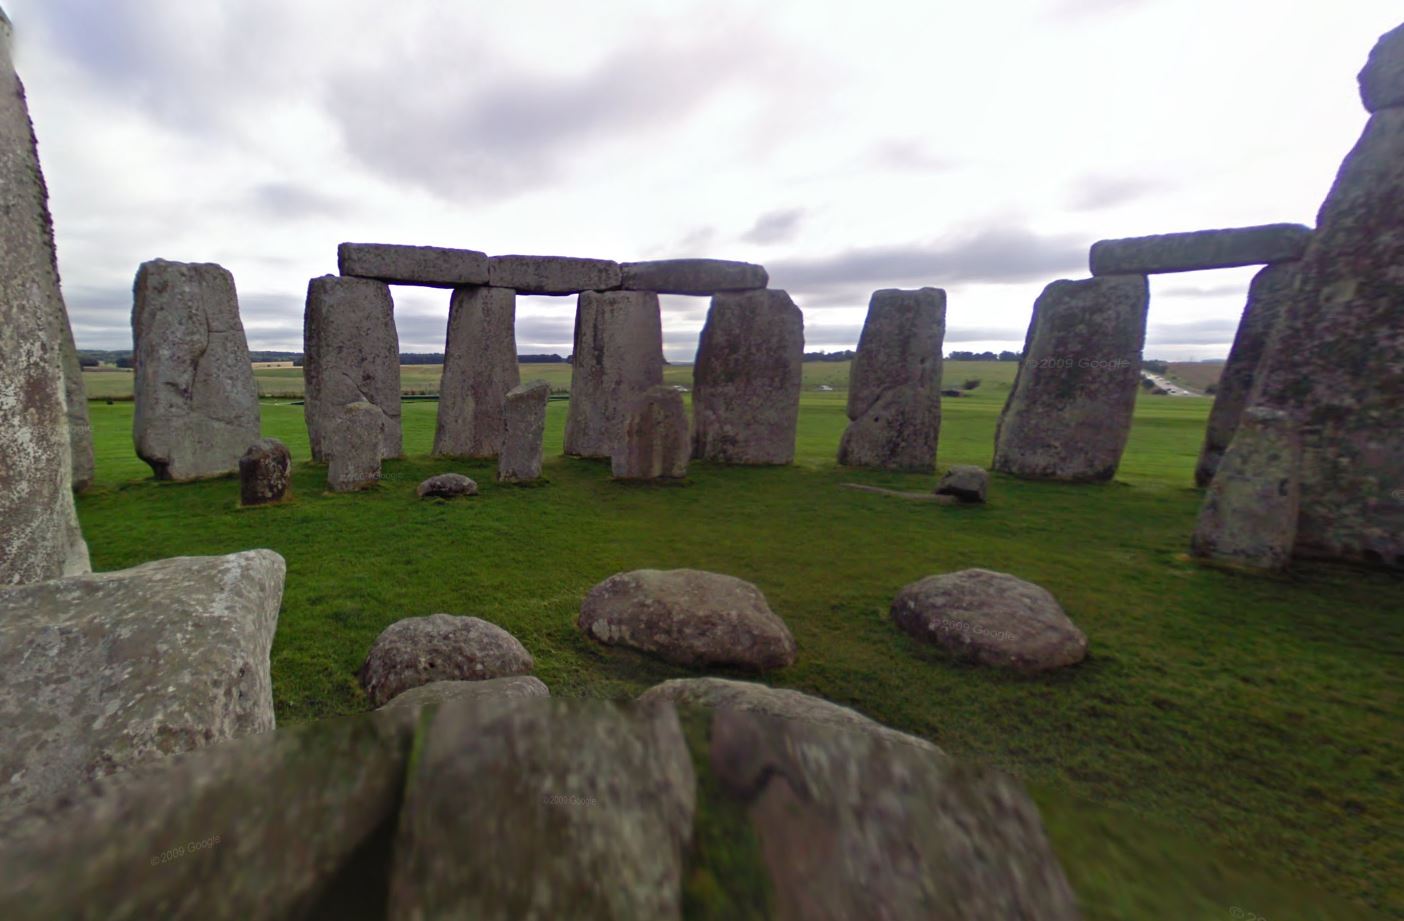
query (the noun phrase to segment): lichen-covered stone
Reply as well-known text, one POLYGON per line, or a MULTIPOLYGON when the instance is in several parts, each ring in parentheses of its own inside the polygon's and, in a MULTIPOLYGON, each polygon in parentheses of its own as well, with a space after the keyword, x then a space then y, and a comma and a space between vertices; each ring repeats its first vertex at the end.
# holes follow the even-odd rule
POLYGON ((150 465, 156 478, 183 481, 233 473, 246 447, 261 436, 258 396, 232 274, 219 265, 170 262, 160 259, 141 264, 135 280, 132 320, 135 365, 133 430, 138 455, 150 465))
POLYGON ((732 464, 773 465, 790 464, 794 459, 804 347, 803 315, 785 291, 767 289, 754 292, 719 294, 714 297, 701 335, 694 369, 693 406, 694 425, 693 458, 732 464))
POLYGON ((1223 458, 1205 496, 1191 544, 1192 554, 1202 558, 1259 569, 1282 570, 1289 565, 1297 532, 1300 509, 1301 438, 1295 422, 1284 412, 1258 407, 1246 409, 1232 443, 1223 458))
POLYGON ((590 258, 520 255, 502 255, 489 258, 489 284, 496 287, 513 289, 522 294, 551 295, 575 294, 590 291, 603 291, 618 288, 622 279, 618 262, 590 258))
POLYGON ((290 451, 279 439, 266 438, 252 444, 239 461, 241 504, 245 506, 253 506, 277 503, 289 497, 291 484, 292 466, 290 451))
POLYGON ((660 305, 656 293, 639 291, 586 291, 579 296, 575 327, 570 400, 564 434, 564 454, 584 457, 611 458, 622 437, 626 415, 649 388, 662 384, 663 361, 660 305))
POLYGON ((1372 50, 1365 66, 1358 76, 1362 101, 1367 110, 1374 113, 1390 108, 1404 107, 1404 23, 1381 37, 1372 50))
POLYGON ((449 288, 467 285, 486 285, 488 281, 488 261, 485 254, 477 251, 439 247, 385 244, 341 243, 338 248, 338 270, 342 275, 369 278, 389 284, 402 284, 449 288))
POLYGON ((70 577, 0 592, 0 736, 6 740, 0 751, 0 814, 27 802, 59 796, 78 784, 144 762, 223 740, 272 730, 274 721, 269 655, 280 608, 285 571, 284 559, 270 550, 257 550, 220 557, 182 557, 158 561, 127 570, 70 577))
POLYGON ((421 482, 417 489, 418 498, 438 498, 449 499, 478 495, 478 486, 474 480, 464 475, 455 473, 447 473, 431 477, 421 482))
POLYGON ((1096 242, 1090 250, 1091 273, 1095 276, 1171 273, 1291 261, 1301 258, 1311 238, 1311 228, 1296 224, 1272 224, 1258 226, 1175 233, 1096 242))
POLYGON ((515 338, 515 292, 509 289, 485 287, 468 287, 455 289, 451 302, 433 452, 437 456, 471 458, 496 458, 501 451, 505 432, 504 401, 506 393, 519 385, 520 377, 515 338))
POLYGON ((686 476, 691 447, 688 417, 682 395, 675 387, 661 385, 649 389, 634 405, 625 420, 623 436, 616 446, 612 461, 612 474, 615 478, 636 480, 676 479, 686 476))
POLYGON ((328 461, 324 440, 325 430, 346 404, 363 401, 377 405, 384 415, 382 458, 400 457, 403 452, 401 413, 399 346, 392 299, 388 285, 374 280, 327 275, 310 280, 304 320, 304 412, 314 461, 328 461))
POLYGON ((985 502, 987 498, 989 475, 984 469, 973 465, 957 465, 951 467, 940 479, 934 493, 939 496, 954 496, 962 502, 976 504, 985 502))
POLYGON ((941 417, 940 389, 946 306, 945 291, 933 287, 911 291, 887 289, 873 293, 850 375, 847 414, 850 422, 841 439, 837 461, 842 465, 928 473, 934 469, 941 417))
POLYGON ((534 666, 532 656, 519 641, 504 629, 479 618, 436 613, 428 616, 402 619, 386 628, 376 639, 358 674, 360 682, 374 705, 378 707, 409 689, 433 682, 452 680, 476 681, 528 674, 534 666))
POLYGON ((505 483, 529 483, 538 480, 541 475, 545 418, 550 392, 550 384, 542 380, 535 380, 512 389, 504 397, 504 443, 498 462, 497 481, 505 483))
POLYGON ((388 914, 391 919, 452 918, 510 921, 517 919, 681 919, 684 853, 692 836, 696 783, 690 755, 676 713, 671 706, 621 708, 604 702, 547 700, 447 701, 435 711, 410 774, 395 843, 388 914))
POLYGON ((1017 376, 997 425, 994 470, 1026 478, 1071 481, 1106 481, 1114 477, 1128 438, 1138 389, 1150 288, 1144 275, 1116 275, 1077 281, 1054 281, 1036 301, 1017 376))
POLYGON ((720 292, 762 289, 768 285, 768 273, 762 266, 744 262, 713 259, 671 259, 626 263, 621 264, 621 287, 627 290, 643 290, 677 295, 709 296, 720 292))
POLYGON ((348 492, 362 490, 378 483, 381 475, 386 417, 379 407, 364 400, 342 406, 339 411, 323 421, 323 454, 327 461, 327 488, 333 492, 348 492))

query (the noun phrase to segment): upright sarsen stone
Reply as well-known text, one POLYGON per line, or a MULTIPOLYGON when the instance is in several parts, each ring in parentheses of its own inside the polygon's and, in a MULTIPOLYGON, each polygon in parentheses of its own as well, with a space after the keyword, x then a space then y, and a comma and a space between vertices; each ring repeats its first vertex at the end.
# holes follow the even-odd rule
POLYGON ((1127 441, 1137 393, 1149 298, 1146 276, 1103 276, 1079 281, 1053 281, 1036 301, 1019 370, 997 426, 994 469, 1026 478, 1071 481, 1106 481, 1114 476, 1127 441))
POLYGON ((661 385, 663 367, 661 317, 658 296, 650 291, 585 291, 579 297, 575 328, 570 400, 564 438, 564 454, 600 458, 612 458, 623 429, 624 419, 631 406, 651 387, 661 385))
POLYGON ((82 374, 82 369, 70 325, 65 317, 61 332, 63 337, 62 344, 63 371, 72 463, 72 487, 75 492, 82 492, 92 485, 95 475, 95 459, 88 405, 82 374))
POLYGON ((1300 501, 1301 438, 1296 425, 1286 412, 1252 407, 1242 414, 1241 424, 1205 496, 1191 544, 1192 554, 1206 559, 1259 569, 1278 570, 1288 567, 1297 532, 1300 501))
POLYGON ((136 276, 132 320, 134 347, 134 437, 138 455, 150 465, 157 479, 190 480, 236 472, 241 454, 261 434, 258 396, 232 274, 218 265, 181 263, 157 259, 141 265, 136 276))
POLYGON ((498 481, 506 483, 530 483, 541 477, 545 419, 550 387, 546 381, 537 380, 517 386, 505 395, 503 411, 504 421, 504 442, 498 461, 498 481))
POLYGON ((946 306, 945 291, 933 287, 912 291, 888 289, 873 293, 851 371, 847 409, 850 423, 842 437, 837 458, 841 465, 922 472, 933 472, 941 417, 940 389, 946 306))
POLYGON ((649 389, 635 404, 626 417, 623 436, 617 444, 612 460, 612 476, 618 479, 640 480, 677 479, 685 476, 691 451, 688 418, 682 395, 675 387, 661 385, 649 389))
POLYGON ((792 463, 794 457, 804 346, 803 315, 785 291, 768 289, 754 292, 720 294, 714 297, 701 335, 694 371, 693 411, 694 415, 693 458, 727 463, 760 465, 792 463))
POLYGON ((502 449, 504 433, 504 398, 520 381, 514 331, 515 315, 515 292, 510 289, 486 287, 465 287, 454 290, 451 303, 433 454, 446 457, 495 458, 502 449))
POLYGON ((393 312, 393 302, 388 286, 377 281, 328 275, 310 280, 304 322, 304 411, 314 461, 327 461, 324 445, 326 425, 346 404, 364 400, 378 406, 384 415, 382 457, 399 457, 402 453, 399 347, 393 312))
POLYGON ((385 415, 379 407, 367 401, 358 401, 344 406, 324 420, 325 431, 323 447, 327 457, 327 483, 329 491, 338 492, 356 491, 370 487, 379 482, 382 470, 380 449, 386 424, 385 415))

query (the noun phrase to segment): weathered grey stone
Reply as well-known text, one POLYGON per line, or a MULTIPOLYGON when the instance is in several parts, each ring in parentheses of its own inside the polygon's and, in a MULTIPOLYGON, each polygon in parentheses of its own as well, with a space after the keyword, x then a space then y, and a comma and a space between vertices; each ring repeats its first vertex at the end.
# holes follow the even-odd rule
POLYGON ((987 496, 989 474, 982 468, 972 465, 957 465, 951 467, 940 479, 935 490, 935 495, 951 495, 966 503, 985 503, 987 496))
POLYGON ((1358 76, 1363 104, 1368 111, 1375 113, 1388 108, 1404 107, 1404 23, 1381 37, 1370 53, 1367 63, 1358 76))
POLYGON ((682 395, 675 387, 660 385, 646 391, 626 417, 623 436, 617 444, 612 460, 612 474, 615 478, 637 480, 674 479, 685 477, 691 450, 689 423, 682 395))
POLYGON ((722 292, 762 289, 768 285, 768 273, 762 266, 745 262, 711 259, 672 259, 625 263, 621 264, 621 287, 627 290, 641 290, 680 295, 707 296, 722 292))
POLYGON ((1035 304, 1019 370, 997 426, 994 470, 1026 478, 1071 481, 1104 481, 1113 478, 1126 445, 1136 398, 1149 299, 1148 281, 1143 275, 1102 277, 1079 281, 1055 281, 1047 287, 1035 304))
POLYGON ((521 383, 515 339, 515 291, 489 287, 456 288, 451 299, 445 355, 433 452, 438 456, 473 458, 495 458, 501 452, 505 430, 504 401, 506 393, 521 383))
POLYGON ((803 316, 785 291, 769 290, 715 295, 701 337, 694 367, 693 408, 694 425, 693 458, 725 463, 767 465, 792 463, 798 419, 804 345, 803 316))
POLYGON ((636 698, 641 705, 649 705, 659 701, 669 701, 680 708, 695 707, 713 710, 737 710, 759 713, 787 720, 839 727, 869 733, 885 740, 913 746, 936 753, 941 751, 927 740, 892 729, 856 711, 821 698, 784 688, 773 688, 757 683, 710 677, 667 680, 649 689, 636 698))
POLYGON ((426 246, 356 243, 341 243, 338 248, 338 266, 341 275, 367 278, 391 284, 401 284, 448 288, 470 285, 486 285, 488 281, 488 259, 484 253, 471 250, 426 246))
POLYGON ((183 481, 235 473, 241 453, 260 436, 260 414, 257 387, 239 311, 233 276, 220 265, 171 262, 159 259, 143 263, 136 274, 132 320, 134 348, 134 436, 138 455, 151 466, 156 478, 183 481))
POLYGON ((1246 410, 1233 440, 1208 488, 1191 543, 1191 552, 1198 557, 1257 569, 1282 570, 1290 564, 1300 510, 1301 439, 1295 422, 1284 412, 1258 407, 1246 410))
POLYGON ((362 490, 378 483, 381 475, 381 455, 384 442, 385 416, 379 407, 365 400, 344 405, 334 416, 324 420, 323 451, 327 461, 327 487, 334 492, 346 492, 362 490))
POLYGON ((323 443, 325 428, 346 404, 365 400, 379 407, 384 415, 382 458, 401 457, 403 450, 401 419, 399 346, 389 286, 377 281, 328 275, 310 280, 304 322, 304 410, 313 460, 326 463, 328 457, 323 443))
POLYGON ((417 489, 417 495, 421 498, 441 498, 448 499, 478 495, 478 487, 475 481, 465 475, 454 473, 447 473, 428 478, 420 483, 417 489))
POLYGON ((621 280, 620 265, 615 261, 586 258, 520 255, 502 255, 489 258, 489 284, 496 287, 513 289, 522 294, 555 295, 574 294, 591 291, 601 291, 618 288, 621 280))
POLYGON ((938 645, 979 663, 1033 673, 1079 663, 1086 654, 1087 640, 1051 594, 1043 588, 1010 575, 982 569, 968 569, 953 573, 931 576, 905 586, 894 599, 890 612, 895 626, 922 642, 938 645))
POLYGON ((541 698, 550 696, 548 687, 536 677, 528 675, 519 675, 485 680, 440 680, 411 688, 396 695, 379 709, 383 711, 416 711, 427 706, 437 706, 447 701, 489 697, 505 699, 541 698))
POLYGON ((1236 431, 1252 390, 1254 378, 1271 333, 1295 292, 1299 263, 1290 262, 1267 266, 1256 275, 1251 283, 1246 304, 1229 354, 1221 373, 1207 425, 1205 439, 1195 470, 1196 485, 1206 487, 1212 479, 1236 431))
POLYGON ((661 317, 658 295, 648 291, 586 291, 580 295, 575 323, 571 392, 564 438, 564 454, 584 457, 611 458, 622 438, 626 414, 648 389, 661 384, 663 367, 661 317))
POLYGON ((885 289, 873 293, 850 375, 847 414, 850 422, 841 439, 837 461, 842 465, 930 473, 934 468, 941 416, 940 389, 946 306, 945 291, 930 287, 912 291, 885 289))
POLYGON ((688 569, 670 570, 639 570, 617 574, 591 588, 581 607, 577 626, 592 639, 610 645, 621 645, 639 650, 676 664, 694 667, 724 664, 761 671, 793 664, 797 652, 794 638, 784 623, 770 608, 757 586, 730 576, 688 569))
POLYGON ((88 554, 78 526, 72 493, 73 464, 64 387, 62 348, 67 316, 60 291, 47 196, 21 82, 14 71, 10 50, 10 27, 0 22, 0 252, 4 255, 0 277, 0 453, 0 585, 39 581, 88 570, 88 554))
POLYGON ((1091 273, 1095 276, 1171 273, 1300 260, 1311 238, 1311 228, 1296 224, 1271 224, 1258 226, 1175 233, 1097 242, 1091 247, 1090 258, 1091 273))
POLYGON ((445 702, 434 714, 409 777, 394 852, 388 915, 390 919, 445 918, 502 919, 680 919, 684 851, 691 838, 697 786, 690 756, 675 710, 669 706, 623 709, 605 702, 542 700, 445 702))
POLYGON ((530 483, 541 477, 545 418, 550 392, 550 384, 542 379, 519 385, 504 396, 504 443, 498 462, 497 481, 505 483, 530 483))
POLYGON ((713 715, 710 745, 711 769, 724 790, 745 801, 774 891, 774 917, 787 921, 827 918, 931 919, 935 921, 1030 918, 1070 921, 1079 917, 1075 897, 1048 840, 1035 805, 1016 782, 992 770, 959 765, 942 756, 851 729, 784 720, 753 712, 722 710, 713 715))
POLYGON ((410 737, 382 715, 316 721, 171 757, 146 768, 97 781, 0 838, 0 916, 10 921, 45 921, 58 918, 139 921, 169 919, 349 917, 317 910, 337 886, 356 885, 343 874, 360 848, 393 823, 403 787, 410 737))
POLYGON ((252 444, 239 461, 241 504, 245 506, 253 506, 277 503, 290 497, 292 466, 290 451, 282 442, 274 438, 266 438, 252 444))
POLYGON ((433 682, 448 680, 480 681, 530 673, 534 665, 531 655, 519 641, 504 629, 479 618, 439 613, 427 616, 402 619, 386 628, 376 639, 358 674, 359 680, 375 706, 379 707, 406 690, 433 682))
POLYGON ((88 405, 81 365, 70 325, 65 314, 61 330, 63 372, 72 464, 72 489, 80 494, 91 486, 95 477, 95 459, 88 405))
POLYGON ((184 557, 158 561, 124 571, 76 576, 0 591, 0 667, 5 693, 0 695, 0 773, 0 814, 28 802, 54 797, 83 782, 157 758, 227 739, 272 730, 274 722, 269 656, 281 601, 285 569, 284 559, 270 550, 257 550, 220 557, 184 557))
POLYGON ((1404 357, 1404 155, 1404 108, 1387 108, 1372 116, 1355 148, 1346 159, 1319 214, 1317 233, 1301 264, 1297 290, 1276 326, 1260 365, 1250 404, 1287 411, 1297 425, 1302 440, 1301 513, 1296 536, 1296 554, 1404 566, 1404 357))

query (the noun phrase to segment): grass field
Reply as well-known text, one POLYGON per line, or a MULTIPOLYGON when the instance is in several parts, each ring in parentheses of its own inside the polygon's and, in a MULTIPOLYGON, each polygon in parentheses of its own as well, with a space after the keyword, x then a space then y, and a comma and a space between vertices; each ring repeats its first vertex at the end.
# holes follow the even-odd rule
MULTIPOLYGON (((689 566, 728 573, 756 582, 797 636, 800 660, 764 680, 828 697, 936 742, 951 753, 1000 765, 1027 781, 1090 919, 1341 919, 1404 915, 1400 818, 1400 660, 1404 645, 1404 580, 1386 573, 1305 564, 1285 578, 1251 577, 1195 566, 1184 553, 1201 496, 1190 484, 1210 401, 1143 397, 1118 481, 1104 486, 1041 485, 995 476, 988 507, 944 507, 841 489, 842 481, 928 490, 929 477, 841 470, 832 461, 844 423, 846 365, 808 365, 796 464, 788 468, 731 468, 695 463, 685 488, 630 487, 611 482, 606 464, 560 457, 565 402, 549 405, 545 488, 498 487, 490 463, 430 460, 435 403, 405 403, 406 460, 387 462, 382 486, 362 495, 326 495, 324 469, 310 463, 301 406, 264 402, 263 431, 287 441, 298 461, 292 504, 240 512, 234 480, 157 484, 131 450, 131 403, 92 405, 99 484, 78 503, 96 569, 116 569, 163 557, 271 547, 288 560, 288 579, 271 663, 279 723, 368 709, 353 674, 379 631, 397 619, 440 611, 483 616, 516 634, 536 657, 536 673, 559 696, 627 697, 686 670, 588 643, 573 624, 588 587, 619 570, 689 566), (973 566, 1008 571, 1049 588, 1091 639, 1088 661, 1056 675, 1029 678, 958 663, 901 635, 886 618, 897 589, 919 577, 973 566), (413 490, 420 479, 451 469, 475 477, 483 494, 467 502, 418 501, 413 490)), ((995 420, 1015 370, 1011 364, 947 364, 947 383, 981 377, 971 395, 945 401, 939 463, 989 464, 995 420)), ((693 917, 742 917, 726 901, 691 906, 693 917)), ((669 377, 686 383, 690 369, 670 368, 669 377)))

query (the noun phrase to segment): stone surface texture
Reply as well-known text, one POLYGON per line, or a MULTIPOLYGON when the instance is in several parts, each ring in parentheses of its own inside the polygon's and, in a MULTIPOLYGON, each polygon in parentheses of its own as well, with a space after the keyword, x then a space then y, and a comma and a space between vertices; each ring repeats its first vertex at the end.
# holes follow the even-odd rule
POLYGON ((590 638, 609 645, 622 645, 648 653, 675 664, 694 667, 729 665, 758 671, 791 665, 796 657, 796 643, 785 623, 772 611, 757 586, 730 576, 688 569, 668 570, 639 570, 617 574, 591 588, 581 607, 577 625, 590 638))
POLYGON ((1036 301, 1019 369, 997 426, 994 470, 1026 478, 1071 481, 1106 481, 1114 477, 1128 438, 1138 388, 1149 298, 1149 286, 1145 276, 1135 275, 1052 282, 1036 301))
POLYGON ((538 480, 541 476, 546 408, 550 393, 549 382, 536 380, 515 387, 504 396, 504 442, 498 461, 497 480, 504 483, 529 483, 538 480))
POLYGON ((274 729, 270 655, 286 575, 283 558, 269 550, 256 550, 219 557, 185 557, 162 560, 123 571, 82 575, 0 591, 0 668, 6 692, 0 696, 0 768, 0 814, 27 803, 55 797, 82 783, 154 759, 228 739, 274 729))
POLYGON ((382 456, 387 419, 379 407, 365 400, 347 404, 323 423, 323 454, 327 461, 327 488, 333 492, 351 492, 368 488, 379 482, 382 469, 382 456))
POLYGON ((682 394, 673 386, 661 385, 649 389, 637 400, 625 419, 623 437, 616 445, 612 460, 612 475, 619 479, 641 480, 678 479, 686 476, 691 450, 689 422, 682 394))
POLYGON ((374 705, 378 707, 409 689, 434 682, 449 680, 477 681, 528 674, 534 666, 532 657, 517 639, 502 628, 476 617, 438 613, 427 616, 402 619, 389 626, 378 636, 357 676, 374 705))
POLYGON ((873 293, 851 370, 847 408, 849 423, 841 439, 837 460, 841 465, 927 473, 934 469, 941 417, 940 390, 946 307, 945 291, 931 287, 912 291, 886 289, 873 293))
POLYGON ((621 280, 620 265, 614 261, 588 258, 521 255, 502 255, 489 258, 489 284, 494 287, 513 289, 522 294, 551 295, 563 295, 619 288, 621 280))
POLYGON ((265 438, 253 443, 239 460, 240 492, 241 505, 253 506, 277 503, 290 497, 292 466, 290 451, 283 442, 274 438, 265 438))
POLYGON ((621 287, 627 290, 642 290, 660 293, 699 296, 709 296, 720 292, 764 289, 768 283, 768 273, 763 266, 744 262, 712 259, 670 259, 627 263, 621 264, 621 287))
POLYGON ((1095 276, 1170 273, 1273 263, 1301 259, 1312 236, 1311 228, 1296 224, 1271 224, 1247 227, 1194 231, 1096 242, 1092 247, 1090 257, 1091 273, 1095 276))
POLYGON ((935 490, 935 494, 953 496, 965 503, 984 503, 987 499, 989 476, 985 469, 972 465, 957 465, 951 467, 940 479, 935 490))
POLYGON ((1297 532, 1301 501, 1301 437, 1294 420, 1285 412, 1257 407, 1245 411, 1241 424, 1208 489, 1191 542, 1191 553, 1202 558, 1258 569, 1283 570, 1289 565, 1297 532))
POLYGON ((1381 37, 1370 54, 1366 64, 1358 76, 1362 101, 1366 109, 1373 114, 1385 109, 1404 107, 1404 23, 1381 37))
POLYGON ((621 708, 609 703, 552 700, 450 701, 437 708, 409 777, 395 845, 390 888, 389 918, 557 919, 681 919, 684 855, 692 834, 697 787, 691 757, 675 711, 670 706, 621 708))
POLYGON ((519 385, 520 378, 515 337, 515 291, 501 288, 477 287, 455 289, 451 301, 433 453, 438 456, 468 458, 496 458, 501 451, 505 432, 504 403, 506 393, 519 385))
POLYGON ((1087 640, 1048 590, 1010 575, 982 569, 968 569, 953 573, 928 577, 903 587, 894 600, 890 611, 894 625, 917 640, 939 646, 981 664, 1004 667, 1023 672, 1037 672, 1075 664, 1086 656, 1087 640))
POLYGON ((338 248, 338 266, 341 275, 363 277, 391 284, 403 284, 446 288, 488 284, 488 259, 484 253, 471 250, 426 246, 355 243, 341 243, 338 248))
POLYGON ((156 478, 184 481, 233 473, 245 448, 261 436, 258 396, 232 275, 220 265, 170 262, 158 259, 142 264, 136 276, 132 320, 135 366, 133 431, 138 455, 151 466, 156 478))
POLYGON ((40 581, 89 570, 88 553, 79 528, 72 494, 73 464, 63 368, 63 339, 68 320, 60 290, 47 195, 22 84, 14 70, 10 50, 10 26, 0 21, 0 186, 0 250, 5 256, 0 277, 0 586, 40 581))
POLYGON ((411 688, 393 697, 379 709, 383 711, 411 710, 416 711, 426 706, 437 706, 447 701, 485 698, 518 699, 541 698, 550 696, 548 687, 535 676, 521 675, 482 680, 441 680, 411 688))
POLYGON ((1250 396, 1256 374, 1271 333, 1295 292, 1299 263, 1290 262, 1267 266, 1255 276, 1250 286, 1247 301, 1231 349, 1220 376, 1207 424, 1205 440, 1195 469, 1195 483, 1202 488, 1211 481, 1233 437, 1250 396))
POLYGON ((694 369, 693 408, 693 458, 732 464, 779 465, 793 462, 801 389, 804 346, 803 315, 785 291, 769 290, 715 295, 701 336, 694 369))
POLYGON ((384 415, 382 458, 401 457, 403 450, 401 419, 399 345, 394 318, 394 306, 388 286, 378 281, 327 275, 310 280, 304 320, 304 412, 314 461, 327 462, 324 440, 325 429, 347 403, 366 401, 379 407, 384 415))
POLYGON ((627 412, 649 389, 662 384, 663 361, 660 305, 656 293, 636 291, 587 291, 580 294, 575 323, 571 389, 564 439, 564 453, 571 456, 611 458, 621 440, 627 412))
POLYGON ((72 332, 65 313, 64 321, 61 328, 63 372, 72 464, 72 487, 75 492, 83 492, 91 486, 95 477, 95 459, 88 405, 81 365, 72 332))
POLYGON ((418 498, 439 498, 448 499, 478 495, 478 486, 474 480, 464 475, 455 473, 447 473, 431 477, 421 482, 417 489, 418 498))

